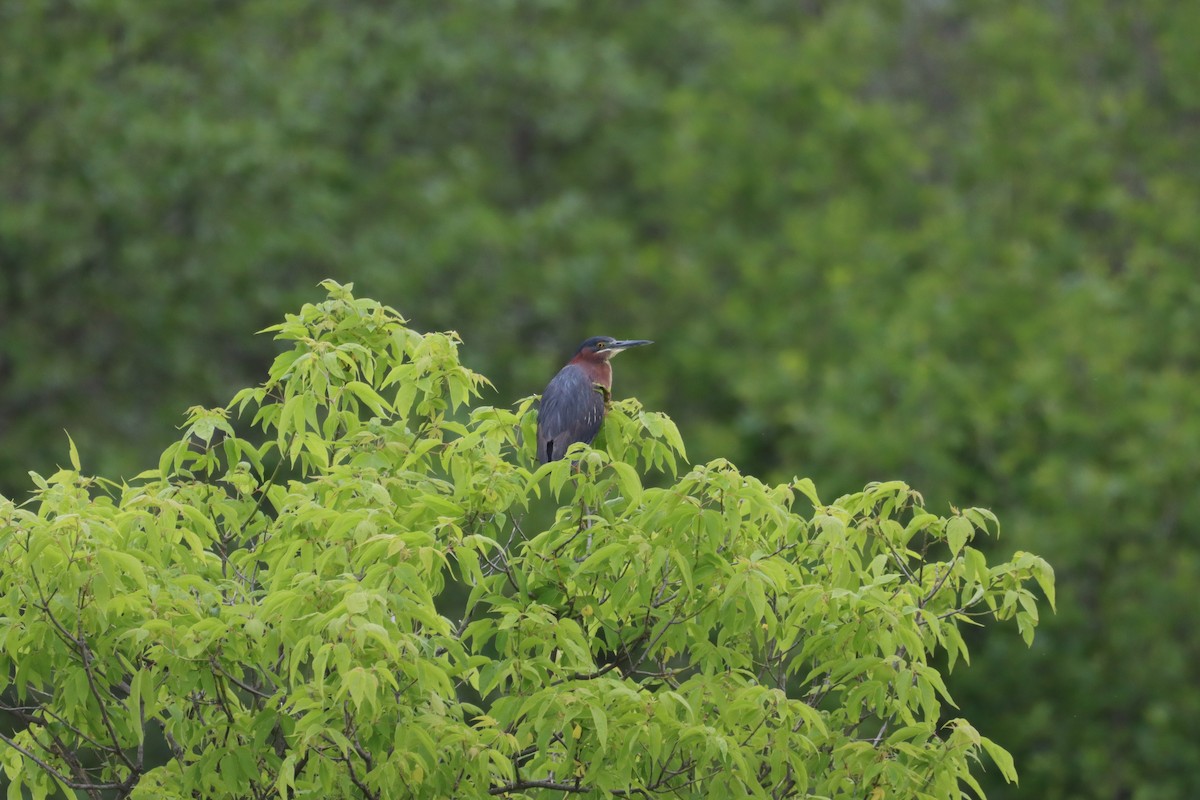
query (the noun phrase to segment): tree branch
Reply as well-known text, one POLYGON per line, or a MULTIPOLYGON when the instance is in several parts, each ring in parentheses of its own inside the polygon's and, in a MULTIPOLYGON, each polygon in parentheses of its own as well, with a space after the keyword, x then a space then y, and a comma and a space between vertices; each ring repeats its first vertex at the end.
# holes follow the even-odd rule
POLYGON ((591 787, 582 786, 576 783, 566 783, 549 779, 521 779, 509 784, 489 788, 489 795, 498 796, 528 789, 546 789, 571 793, 585 794, 596 790, 591 787))
POLYGON ((116 782, 104 783, 97 783, 73 781, 46 762, 4 734, 0 732, 0 740, 14 749, 33 762, 50 775, 57 781, 71 789, 92 792, 102 790, 120 789, 125 784, 116 782))

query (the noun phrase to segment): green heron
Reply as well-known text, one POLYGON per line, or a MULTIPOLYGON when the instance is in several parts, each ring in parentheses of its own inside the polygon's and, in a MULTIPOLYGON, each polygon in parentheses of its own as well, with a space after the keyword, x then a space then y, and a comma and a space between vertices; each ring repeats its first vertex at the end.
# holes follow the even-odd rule
POLYGON ((604 335, 586 339, 579 347, 572 358, 549 383, 543 392, 538 417, 537 444, 539 462, 546 463, 561 458, 572 444, 582 442, 590 444, 597 433, 604 418, 612 384, 611 358, 623 350, 653 343, 647 340, 617 340, 604 335))

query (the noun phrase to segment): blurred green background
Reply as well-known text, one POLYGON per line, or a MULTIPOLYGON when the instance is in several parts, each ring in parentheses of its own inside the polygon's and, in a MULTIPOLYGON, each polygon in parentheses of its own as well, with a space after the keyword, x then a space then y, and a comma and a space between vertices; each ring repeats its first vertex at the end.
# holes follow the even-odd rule
POLYGON ((461 331, 464 361, 496 382, 498 405, 538 391, 580 340, 597 332, 659 343, 618 363, 616 395, 634 394, 678 420, 694 461, 723 455, 772 480, 808 474, 828 498, 876 479, 904 478, 944 512, 947 502, 991 506, 1005 523, 999 550, 1032 549, 1057 567, 1060 605, 1028 652, 1012 628, 977 638, 973 666, 952 676, 963 714, 1013 751, 1023 778, 1018 789, 985 775, 990 797, 1176 799, 1200 797, 1200 491, 1200 3, 1171 1, 809 1, 353 3, 21 0, 0 3, 0 492, 20 498, 30 488, 25 472, 66 462, 68 428, 92 472, 129 476, 152 464, 189 404, 222 405, 236 388, 261 381, 276 346, 252 333, 322 295, 315 282, 330 276, 403 311, 417 328, 461 331))

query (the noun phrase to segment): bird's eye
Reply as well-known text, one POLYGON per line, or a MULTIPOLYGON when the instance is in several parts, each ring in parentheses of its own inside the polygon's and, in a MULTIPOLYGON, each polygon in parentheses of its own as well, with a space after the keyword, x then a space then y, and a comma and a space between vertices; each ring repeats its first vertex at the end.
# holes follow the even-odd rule
POLYGON ((595 344, 595 349, 600 350, 604 349, 608 346, 606 342, 601 341, 595 344))

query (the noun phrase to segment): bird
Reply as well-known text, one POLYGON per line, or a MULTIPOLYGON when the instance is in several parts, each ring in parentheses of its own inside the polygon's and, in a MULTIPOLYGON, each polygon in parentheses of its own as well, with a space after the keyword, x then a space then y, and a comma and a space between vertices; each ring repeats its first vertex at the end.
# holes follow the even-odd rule
POLYGON ((570 360, 551 380, 543 392, 538 415, 537 444, 539 462, 543 464, 562 458, 571 445, 578 442, 591 443, 602 424, 611 395, 612 379, 611 358, 624 350, 654 343, 648 340, 619 340, 606 336, 594 336, 583 341, 570 360))

